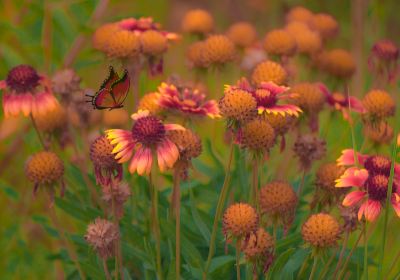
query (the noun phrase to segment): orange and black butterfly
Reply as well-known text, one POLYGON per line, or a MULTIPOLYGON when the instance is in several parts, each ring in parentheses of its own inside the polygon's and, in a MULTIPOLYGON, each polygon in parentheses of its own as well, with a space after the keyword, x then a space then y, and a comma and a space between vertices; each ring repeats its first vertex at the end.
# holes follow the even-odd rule
POLYGON ((102 84, 99 90, 93 95, 85 95, 91 98, 87 102, 92 103, 94 109, 100 110, 107 109, 111 110, 114 109, 122 108, 128 93, 130 85, 130 80, 126 69, 123 74, 120 78, 118 74, 111 65, 109 68, 109 74, 106 80, 102 84))

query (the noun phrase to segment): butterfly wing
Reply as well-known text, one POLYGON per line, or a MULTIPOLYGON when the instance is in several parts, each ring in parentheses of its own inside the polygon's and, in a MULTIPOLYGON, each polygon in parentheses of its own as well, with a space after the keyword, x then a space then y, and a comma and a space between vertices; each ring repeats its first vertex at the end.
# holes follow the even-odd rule
POLYGON ((113 96, 116 103, 122 107, 123 103, 125 100, 129 91, 130 83, 130 81, 127 70, 125 70, 123 75, 122 76, 119 80, 115 81, 111 87, 111 93, 113 96))
POLYGON ((104 80, 100 88, 100 90, 105 88, 106 89, 110 90, 113 84, 114 83, 120 79, 117 73, 115 72, 113 67, 111 66, 109 66, 109 73, 108 77, 104 80))
POLYGON ((95 108, 99 110, 108 109, 120 108, 121 106, 115 100, 113 95, 109 89, 104 88, 99 91, 96 94, 93 98, 93 99, 92 103, 95 108))

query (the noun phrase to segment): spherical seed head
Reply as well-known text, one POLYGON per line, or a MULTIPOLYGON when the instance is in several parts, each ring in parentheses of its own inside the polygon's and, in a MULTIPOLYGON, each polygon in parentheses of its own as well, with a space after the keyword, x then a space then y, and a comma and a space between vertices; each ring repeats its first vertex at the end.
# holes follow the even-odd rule
POLYGON ((267 82, 271 81, 278 85, 280 85, 284 84, 287 78, 287 74, 284 68, 279 64, 275 62, 269 61, 265 61, 257 65, 252 74, 251 78, 252 82, 258 86, 260 86, 262 82, 267 82))
POLYGON ((80 85, 81 79, 73 69, 67 68, 69 69, 63 69, 58 71, 53 75, 52 82, 52 86, 53 92, 57 93, 66 97, 69 97, 69 95, 75 92, 80 90, 80 85))
POLYGON ((286 21, 290 22, 293 21, 297 21, 301 22, 308 23, 312 20, 313 14, 311 11, 305 8, 300 6, 296 6, 291 9, 286 16, 286 21))
POLYGON ((338 23, 334 17, 328 14, 320 13, 313 15, 313 16, 311 20, 311 25, 314 29, 318 31, 322 38, 326 39, 330 39, 334 37, 338 34, 339 28, 339 27, 338 23))
POLYGON ((237 203, 228 207, 224 214, 223 219, 223 230, 226 235, 230 234, 233 236, 238 238, 243 237, 252 232, 256 230, 258 226, 258 216, 255 209, 251 205, 244 203, 237 203))
POLYGON ((343 166, 339 166, 334 162, 330 163, 321 164, 316 173, 316 182, 315 182, 317 186, 329 191, 334 191, 339 189, 335 187, 336 183, 335 181, 340 178, 340 176, 344 173, 345 169, 343 166))
POLYGON ((119 231, 116 225, 113 223, 104 219, 97 218, 94 222, 88 225, 87 232, 85 236, 86 241, 94 248, 101 258, 106 259, 113 256, 114 254, 116 242, 120 237, 119 235, 119 231))
POLYGON ((275 134, 274 130, 270 124, 266 121, 262 119, 256 118, 244 124, 242 128, 241 143, 244 147, 248 148, 254 151, 268 151, 275 143, 275 134))
POLYGON ((270 250, 274 247, 275 243, 273 237, 267 232, 262 228, 258 228, 256 232, 251 232, 243 245, 242 249, 245 254, 247 259, 253 259, 263 255, 266 251, 270 250))
POLYGON ((67 120, 67 116, 65 110, 62 106, 58 105, 56 106, 55 106, 53 110, 49 111, 45 114, 34 114, 34 118, 37 126, 40 131, 45 132, 49 132, 47 133, 53 132, 58 129, 62 129, 65 125, 67 120))
POLYGON ((64 165, 62 161, 56 154, 52 152, 42 151, 31 156, 26 163, 25 169, 25 173, 29 181, 30 181, 36 184, 50 184, 60 180, 64 173, 64 165))
POLYGON ((13 90, 20 93, 31 92, 34 88, 38 86, 39 84, 40 77, 36 71, 32 66, 22 64, 12 68, 8 73, 6 80, 7 86, 13 90))
MULTIPOLYGON (((366 183, 366 188, 368 193, 368 197, 373 200, 382 201, 386 199, 387 195, 387 191, 389 182, 389 178, 387 175, 381 174, 378 174, 374 175, 370 175, 367 180, 366 183)), ((396 190, 396 186, 394 183, 393 187, 394 191, 396 190)))
POLYGON ((168 137, 172 142, 176 144, 179 150, 180 155, 180 159, 186 160, 190 160, 197 157, 201 154, 202 150, 202 146, 200 137, 190 129, 186 129, 184 130, 174 130, 168 132, 168 137))
POLYGON ((105 51, 108 56, 116 58, 123 58, 135 56, 139 54, 140 50, 140 42, 138 36, 132 32, 125 30, 120 30, 113 33, 109 38, 108 43, 105 48, 105 51))
POLYGON ((315 136, 310 134, 306 134, 298 137, 295 143, 293 148, 295 155, 299 158, 302 169, 307 170, 310 168, 313 161, 321 159, 326 155, 326 142, 322 139, 320 139, 315 136))
POLYGON ((268 54, 273 55, 292 56, 296 51, 296 42, 292 35, 288 32, 283 29, 277 29, 273 30, 266 34, 263 45, 264 48, 268 54))
POLYGON ((369 173, 374 174, 382 174, 386 176, 389 176, 391 167, 391 163, 390 159, 384 156, 376 155, 367 158, 364 163, 364 167, 368 170, 369 173))
POLYGON ((386 92, 382 90, 372 90, 366 94, 362 101, 363 104, 368 114, 373 118, 377 119, 381 119, 389 117, 395 114, 396 105, 394 99, 386 92))
POLYGON ((232 41, 235 45, 242 48, 251 46, 255 41, 257 38, 257 33, 254 26, 250 23, 246 22, 239 22, 230 26, 230 27, 227 32, 227 35, 232 41))
POLYGON ((314 83, 300 83, 295 85, 291 88, 291 92, 298 94, 298 97, 294 101, 301 109, 308 113, 316 114, 321 111, 325 102, 325 96, 321 91, 314 83))
POLYGON ((134 140, 145 145, 149 146, 158 144, 164 137, 166 132, 164 126, 161 121, 157 118, 153 116, 147 116, 137 119, 132 128, 132 136, 134 140))
POLYGON ((214 21, 210 13, 207 11, 200 9, 195 9, 187 12, 184 17, 181 25, 184 32, 192 33, 197 34, 206 34, 211 32, 214 28, 214 21))
POLYGON ((372 49, 372 53, 379 58, 383 60, 390 61, 397 60, 399 56, 399 49, 395 44, 395 43, 390 40, 385 39, 377 42, 373 45, 372 49))
POLYGON ((113 147, 108 139, 104 136, 98 136, 91 145, 90 148, 90 158, 94 164, 94 165, 99 166, 105 168, 110 168, 114 167, 117 163, 113 154, 112 155, 113 147))
POLYGON ((252 94, 246 91, 242 90, 235 90, 226 92, 219 102, 219 107, 222 113, 225 117, 240 121, 244 121, 249 120, 253 118, 257 115, 257 103, 255 99, 252 94))
POLYGON ((102 120, 104 125, 109 128, 124 127, 127 122, 128 124, 129 120, 129 113, 124 109, 119 109, 117 110, 106 110, 103 112, 103 116, 102 120))
POLYGON ((337 220, 332 216, 328 214, 323 213, 319 213, 310 216, 307 221, 303 224, 302 228, 302 232, 303 240, 311 244, 312 246, 320 248, 326 248, 334 246, 339 239, 341 232, 341 228, 337 220))
POLYGON ((92 41, 93 47, 103 52, 107 51, 110 38, 118 31, 120 31, 120 29, 117 24, 113 23, 109 23, 103 25, 96 29, 95 33, 93 34, 92 41))
POLYGON ((392 127, 387 123, 385 121, 381 121, 377 124, 372 124, 366 123, 364 126, 363 131, 365 136, 372 141, 377 144, 389 144, 392 140, 394 135, 394 131, 392 127))
POLYGON ((212 64, 224 64, 233 61, 235 57, 235 45, 227 36, 223 35, 213 35, 209 36, 205 42, 204 49, 204 58, 207 63, 212 64))
POLYGON ((161 112, 163 110, 162 109, 158 103, 159 95, 159 94, 155 92, 153 93, 149 93, 144 95, 140 100, 138 106, 138 110, 147 110, 151 113, 149 114, 155 115, 161 112))
POLYGON ((298 201, 297 196, 293 189, 291 185, 286 182, 280 181, 274 181, 265 185, 260 191, 260 205, 262 212, 272 216, 282 216, 290 212, 294 211, 298 201))
POLYGON ((326 57, 327 61, 323 63, 327 72, 334 76, 341 78, 349 78, 355 73, 356 67, 354 59, 350 53, 346 50, 340 49, 334 49, 327 53, 326 57))
POLYGON ((202 41, 198 41, 191 44, 188 48, 186 53, 186 57, 190 63, 193 67, 205 68, 208 67, 208 63, 205 58, 205 55, 204 51, 206 43, 202 41))
POLYGON ((159 32, 154 30, 150 30, 143 32, 140 36, 140 41, 143 53, 149 55, 153 56, 160 55, 166 51, 168 46, 167 43, 167 38, 159 32))
POLYGON ((300 53, 313 54, 320 50, 322 46, 322 42, 321 37, 318 32, 312 30, 305 24, 301 22, 291 22, 285 28, 288 33, 292 35, 295 40, 297 47, 297 51, 300 53))
POLYGON ((284 135, 293 125, 296 119, 292 116, 288 115, 287 114, 283 116, 280 114, 267 114, 266 116, 265 114, 265 119, 272 127, 277 135, 284 135))

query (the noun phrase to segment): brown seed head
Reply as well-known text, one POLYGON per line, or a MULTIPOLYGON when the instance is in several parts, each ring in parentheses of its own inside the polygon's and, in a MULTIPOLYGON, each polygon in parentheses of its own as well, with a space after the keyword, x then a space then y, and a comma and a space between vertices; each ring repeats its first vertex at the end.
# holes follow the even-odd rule
POLYGON ((265 61, 257 65, 252 74, 251 78, 252 82, 258 86, 263 82, 267 82, 271 81, 278 85, 281 85, 285 83, 287 78, 287 74, 284 68, 279 64, 275 62, 269 61, 265 61))
POLYGON ((305 82, 306 83, 300 83, 295 85, 291 88, 291 92, 298 94, 298 97, 294 101, 301 109, 308 113, 316 114, 321 111, 325 102, 325 96, 318 87, 314 84, 305 82))
POLYGON ((318 213, 320 214, 315 214, 309 217, 307 221, 303 224, 302 229, 303 240, 315 247, 322 248, 326 248, 334 246, 340 238, 341 228, 337 220, 332 216, 328 214, 322 213, 318 213))
POLYGON ((369 139, 376 144, 389 144, 392 140, 394 135, 394 131, 393 129, 389 124, 384 121, 380 121, 378 124, 374 124, 366 123, 364 126, 363 131, 365 136, 369 139))
POLYGON ((34 118, 37 126, 40 131, 50 133, 55 131, 55 130, 64 128, 65 125, 67 121, 67 118, 66 113, 64 109, 61 105, 56 105, 53 110, 49 111, 45 114, 34 114, 34 118))
POLYGON ((297 204, 298 199, 296 194, 293 189, 291 185, 286 182, 280 181, 274 181, 265 185, 260 191, 260 205, 262 212, 267 214, 271 216, 283 216, 287 213, 293 212, 297 204))
POLYGON ((150 30, 143 32, 140 36, 140 42, 142 50, 143 53, 151 56, 155 56, 160 55, 166 51, 168 46, 167 42, 167 38, 159 32, 154 30, 150 30))
POLYGON ((205 58, 205 54, 204 52, 206 43, 202 41, 198 41, 191 44, 188 48, 186 53, 186 57, 192 67, 204 68, 208 67, 208 64, 205 58))
POLYGON ((106 259, 114 256, 116 242, 120 239, 119 231, 115 224, 109 221, 100 218, 96 218, 94 222, 88 225, 87 232, 85 236, 86 241, 94 248, 101 258, 106 259))
POLYGON ((189 129, 179 130, 169 131, 167 135, 170 140, 177 145, 180 153, 180 159, 186 160, 190 160, 197 157, 201 154, 202 150, 202 145, 200 137, 196 133, 189 129))
POLYGON ((103 52, 107 52, 110 39, 116 32, 120 31, 120 29, 116 23, 108 23, 103 25, 96 29, 95 33, 93 35, 92 40, 92 44, 94 48, 103 52))
POLYGON ((27 160, 25 168, 25 173, 28 179, 32 182, 36 184, 50 184, 60 180, 64 173, 64 165, 62 161, 56 154, 52 152, 43 151, 37 153, 33 155, 27 160))
POLYGON ((236 90, 230 91, 225 92, 224 96, 220 99, 219 103, 219 107, 224 117, 240 121, 246 121, 251 119, 255 117, 257 114, 256 106, 257 108, 257 103, 253 95, 246 91, 242 90, 236 90))
POLYGON ((355 61, 352 56, 347 50, 339 49, 335 49, 328 52, 324 57, 326 61, 322 62, 323 65, 328 73, 339 78, 350 78, 354 73, 356 69, 355 61))
POLYGON ((140 42, 138 36, 132 32, 125 30, 121 30, 112 34, 109 39, 105 51, 108 56, 114 58, 123 58, 135 56, 139 54, 140 50, 140 42))
POLYGON ((248 204, 244 203, 237 203, 228 207, 224 214, 223 219, 223 230, 226 235, 230 234, 238 238, 243 237, 252 232, 256 230, 258 226, 258 216, 254 208, 248 204))
POLYGON ((263 254, 274 247, 275 243, 273 237, 267 232, 262 228, 258 228, 256 232, 251 232, 248 237, 245 241, 243 245, 242 249, 245 254, 247 259, 253 259, 258 257, 263 256, 263 254))
POLYGON ((283 135, 287 133, 290 128, 294 125, 296 119, 292 116, 287 115, 283 116, 280 114, 266 114, 268 115, 263 115, 265 116, 265 120, 271 125, 277 135, 283 135))
POLYGON ((312 12, 304 7, 299 6, 295 6, 297 7, 293 7, 287 14, 286 17, 286 21, 290 22, 295 21, 297 21, 301 22, 308 23, 312 20, 313 14, 312 12))
POLYGON ((313 54, 320 50, 322 46, 322 41, 320 35, 316 31, 312 30, 305 24, 301 22, 291 22, 286 26, 286 30, 295 40, 298 53, 313 54))
POLYGON ((108 139, 104 136, 100 136, 94 140, 90 147, 90 158, 94 164, 95 165, 100 166, 106 168, 110 168, 114 167, 117 163, 113 154, 112 153, 113 147, 108 139))
POLYGON ((339 27, 338 23, 334 17, 328 14, 320 13, 313 15, 313 16, 311 20, 311 25, 314 29, 318 31, 322 38, 327 39, 331 39, 335 37, 338 33, 339 29, 339 27))
POLYGON ((212 35, 205 40, 204 51, 204 58, 207 63, 212 64, 224 64, 233 61, 235 57, 235 45, 227 36, 223 35, 212 35))
POLYGON ((299 136, 296 141, 293 148, 295 155, 299 158, 301 166, 303 170, 307 170, 310 168, 313 161, 321 159, 326 155, 326 142, 322 139, 320 139, 315 136, 310 134, 299 136))
POLYGON ((342 174, 344 173, 345 169, 343 166, 339 166, 334 162, 330 163, 321 164, 316 173, 316 180, 315 182, 317 186, 329 191, 335 191, 339 189, 335 187, 336 183, 335 180, 339 179, 342 174))
POLYGON ((184 32, 186 32, 196 34, 202 34, 202 35, 210 33, 214 28, 214 21, 210 13, 207 11, 200 9, 195 9, 187 12, 184 17, 181 25, 184 32))
POLYGON ((386 91, 380 90, 372 90, 366 94, 362 101, 367 113, 371 118, 376 119, 383 119, 394 115, 395 113, 396 105, 394 100, 386 91))
POLYGON ((239 22, 230 26, 230 27, 227 32, 227 35, 232 41, 236 46, 243 48, 251 46, 255 41, 257 38, 257 34, 255 28, 251 23, 247 22, 239 22))
POLYGON ((244 147, 248 148, 254 151, 268 151, 275 143, 275 133, 273 128, 268 122, 263 119, 256 118, 244 124, 242 128, 241 143, 244 147))
POLYGON ((267 33, 264 40, 263 46, 267 53, 271 55, 292 56, 296 51, 296 42, 294 38, 290 33, 283 29, 276 29, 267 33))

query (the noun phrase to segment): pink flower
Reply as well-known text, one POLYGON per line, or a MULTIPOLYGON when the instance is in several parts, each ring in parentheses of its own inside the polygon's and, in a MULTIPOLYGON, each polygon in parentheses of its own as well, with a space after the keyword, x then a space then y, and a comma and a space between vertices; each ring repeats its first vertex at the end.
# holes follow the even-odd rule
POLYGON ((182 126, 175 124, 163 124, 161 120, 154 116, 150 115, 148 110, 140 110, 132 116, 134 123, 131 131, 116 129, 106 130, 106 136, 114 147, 112 152, 119 163, 127 162, 132 157, 129 167, 129 172, 132 173, 136 172, 140 175, 146 174, 150 174, 153 161, 153 154, 157 155, 157 159, 159 168, 162 172, 168 168, 172 168, 179 156, 179 152, 177 146, 166 136, 166 131, 173 130, 185 130, 182 126))
POLYGON ((160 24, 153 21, 153 18, 149 17, 140 17, 139 19, 131 18, 124 19, 119 21, 118 24, 120 28, 134 32, 137 36, 144 32, 149 30, 153 30, 158 31, 165 36, 168 40, 173 40, 171 41, 177 40, 180 38, 178 34, 161 30, 161 26, 160 24))
POLYGON ((16 116, 21 113, 25 116, 32 114, 44 114, 55 109, 58 104, 58 102, 52 93, 49 80, 44 76, 39 75, 34 68, 28 65, 18 65, 10 70, 6 79, 0 81, 0 90, 3 90, 3 100, 2 100, 5 117, 16 116))
MULTIPOLYGON (((359 221, 364 216, 367 221, 374 221, 379 215, 386 200, 391 166, 391 160, 385 157, 377 155, 373 156, 365 155, 358 153, 355 154, 354 150, 349 149, 343 151, 341 156, 338 160, 338 165, 350 166, 340 178, 336 182, 336 187, 356 187, 358 190, 351 192, 345 196, 342 204, 347 207, 359 205, 358 216, 359 221), (356 166, 355 157, 357 159, 359 167, 356 166)), ((392 188, 391 203, 397 215, 400 217, 400 165, 395 163, 395 171, 393 184, 392 188)))
POLYGON ((272 82, 265 82, 256 88, 252 87, 246 78, 242 78, 237 82, 235 86, 225 85, 225 92, 237 90, 243 90, 251 93, 256 100, 257 104, 258 114, 262 114, 265 113, 269 114, 271 113, 276 115, 280 113, 283 117, 286 114, 298 117, 302 110, 298 106, 290 104, 278 104, 278 102, 283 100, 288 101, 292 100, 298 96, 297 94, 288 92, 289 88, 284 86, 280 86, 272 82))
POLYGON ((172 84, 163 83, 158 87, 159 95, 158 104, 162 107, 168 109, 175 110, 188 115, 207 116, 213 119, 215 118, 219 118, 220 114, 217 102, 214 100, 205 101, 205 94, 198 89, 189 87, 182 87, 178 88, 172 84))
POLYGON ((351 111, 359 113, 364 113, 365 109, 361 101, 357 98, 353 96, 347 96, 347 97, 341 93, 337 92, 331 93, 327 87, 323 84, 318 82, 318 86, 324 95, 325 95, 328 105, 336 110, 341 111, 345 120, 350 120, 349 109, 350 106, 351 111))

